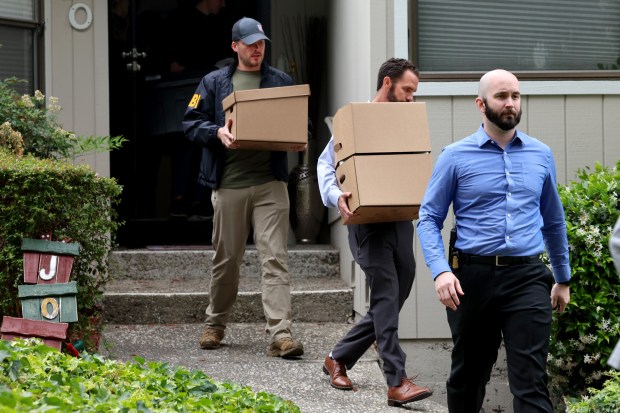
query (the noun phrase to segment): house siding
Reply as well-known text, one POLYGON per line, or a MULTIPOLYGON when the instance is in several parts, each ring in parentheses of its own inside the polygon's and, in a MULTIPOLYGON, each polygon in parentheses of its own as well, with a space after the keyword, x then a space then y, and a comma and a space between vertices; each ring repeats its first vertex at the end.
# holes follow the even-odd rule
MULTIPOLYGON (((522 82, 523 112, 520 129, 548 144, 554 153, 559 184, 565 184, 575 179, 578 168, 593 167, 597 161, 612 168, 620 157, 620 116, 620 81, 604 81, 562 82, 547 81, 543 82, 522 82)), ((332 114, 347 102, 369 100, 374 94, 376 72, 380 63, 390 57, 398 36, 408 36, 394 28, 394 0, 374 1, 336 0, 330 3, 330 22, 329 43, 332 47, 329 57, 330 61, 329 82, 330 86, 329 109, 332 114), (372 33, 372 41, 366 41, 363 33, 372 33), (367 44, 369 47, 351 47, 352 44, 367 44)), ((443 147, 474 132, 480 126, 481 116, 474 103, 478 82, 436 83, 428 86, 423 78, 415 100, 427 103, 433 159, 436 159, 443 147)), ((399 335, 401 339, 444 339, 450 337, 444 308, 437 300, 431 275, 426 266, 416 237, 414 249, 417 264, 416 279, 411 295, 401 312, 399 335)), ((329 216, 331 241, 341 252, 341 276, 355 288, 355 311, 361 315, 367 310, 367 302, 361 302, 367 295, 367 287, 362 273, 352 260, 347 241, 346 228, 340 222, 337 211, 330 209, 329 216)), ((444 225, 443 236, 446 244, 454 216, 449 215, 444 225)))
MULTIPOLYGON (((69 22, 69 10, 76 2, 64 0, 45 0, 46 58, 46 95, 58 97, 62 110, 59 115, 59 121, 66 130, 70 130, 81 136, 109 136, 108 45, 108 32, 107 1, 80 1, 92 10, 92 24, 84 30, 75 30, 69 22)), ((106 152, 78 157, 74 162, 90 164, 97 173, 103 176, 110 176, 109 154, 106 152)), ((83 14, 77 13, 77 19, 83 18, 83 14)))
MULTIPOLYGON (((524 112, 521 124, 523 130, 547 143, 554 152, 559 182, 564 184, 576 178, 577 169, 600 163, 612 167, 620 157, 620 86, 618 81, 570 83, 566 92, 557 92, 560 82, 522 83, 524 95, 524 112)), ((107 21, 107 1, 83 0, 93 11, 93 24, 85 30, 73 30, 68 19, 69 8, 76 2, 65 0, 45 0, 46 38, 46 95, 59 97, 62 108, 59 119, 66 128, 84 136, 109 134, 109 115, 107 21)), ((395 13, 403 8, 399 0, 334 0, 327 3, 328 29, 328 113, 335 113, 338 108, 352 101, 366 101, 374 96, 377 69, 382 62, 402 48, 396 47, 407 33, 397 22, 395 13)), ((465 84, 467 92, 450 92, 459 88, 454 84, 438 85, 449 92, 433 92, 422 79, 417 99, 427 103, 433 155, 435 160, 442 147, 473 132, 482 120, 474 104, 475 83, 465 84)), ((400 334, 403 339, 449 338, 444 307, 436 300, 433 282, 426 268, 417 239, 414 246, 417 264, 417 276, 413 291, 402 312, 400 334)), ((368 292, 363 274, 354 263, 347 243, 346 228, 340 222, 336 210, 329 211, 331 243, 341 251, 341 277, 355 288, 355 309, 360 315, 366 311, 368 292)), ((109 154, 104 153, 80 158, 75 161, 88 163, 101 175, 110 176, 109 154)), ((445 225, 444 240, 453 220, 450 215, 445 225)), ((310 3, 304 2, 304 9, 316 10, 310 3)), ((323 141, 318 146, 319 152, 327 142, 323 141)))

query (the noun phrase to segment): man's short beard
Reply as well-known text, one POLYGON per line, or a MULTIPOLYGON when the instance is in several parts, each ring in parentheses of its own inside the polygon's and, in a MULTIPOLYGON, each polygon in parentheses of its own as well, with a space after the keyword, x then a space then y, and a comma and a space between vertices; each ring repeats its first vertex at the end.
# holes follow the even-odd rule
POLYGON ((395 85, 394 81, 391 85, 389 90, 388 91, 387 98, 388 102, 397 102, 394 91, 396 83, 395 85))
POLYGON ((496 112, 491 109, 487 103, 487 99, 483 99, 485 106, 485 115, 488 120, 503 130, 506 131, 510 130, 516 127, 520 122, 521 117, 522 113, 521 107, 515 116, 511 119, 503 119, 501 113, 496 112))

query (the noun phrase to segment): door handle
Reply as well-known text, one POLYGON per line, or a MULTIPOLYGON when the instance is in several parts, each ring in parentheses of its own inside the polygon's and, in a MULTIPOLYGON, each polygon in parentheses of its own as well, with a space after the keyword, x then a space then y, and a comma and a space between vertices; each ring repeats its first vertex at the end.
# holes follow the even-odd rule
POLYGON ((131 52, 122 52, 121 54, 122 58, 127 59, 131 59, 131 62, 126 65, 127 70, 134 72, 137 72, 141 70, 141 67, 137 60, 139 58, 147 58, 147 54, 144 52, 139 52, 136 48, 132 48, 131 52))

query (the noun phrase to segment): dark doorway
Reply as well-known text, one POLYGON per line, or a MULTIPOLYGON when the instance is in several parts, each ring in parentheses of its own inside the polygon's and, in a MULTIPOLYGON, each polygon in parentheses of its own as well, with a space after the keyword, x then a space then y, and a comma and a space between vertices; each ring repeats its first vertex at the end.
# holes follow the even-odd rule
POLYGON ((226 5, 217 14, 203 20, 195 8, 198 0, 108 0, 109 18, 110 126, 111 135, 122 135, 128 139, 123 148, 110 154, 111 175, 123 186, 123 196, 117 211, 124 223, 116 239, 122 247, 138 248, 153 245, 190 245, 210 244, 212 227, 209 189, 196 186, 200 149, 194 146, 183 136, 181 122, 184 111, 200 79, 216 66, 214 62, 233 57, 230 47, 230 29, 235 21, 245 15, 259 20, 269 29, 270 1, 236 0, 220 1, 226 5), (184 64, 175 66, 171 64, 172 55, 183 52, 190 55, 184 64), (222 50, 212 59, 198 59, 208 54, 207 50, 222 50))

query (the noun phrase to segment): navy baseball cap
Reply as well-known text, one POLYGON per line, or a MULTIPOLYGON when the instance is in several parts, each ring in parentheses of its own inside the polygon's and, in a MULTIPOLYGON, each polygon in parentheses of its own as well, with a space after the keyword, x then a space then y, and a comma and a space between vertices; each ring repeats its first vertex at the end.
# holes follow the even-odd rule
POLYGON ((252 18, 244 17, 234 24, 232 30, 232 41, 242 41, 246 44, 250 45, 255 43, 260 40, 270 40, 265 34, 261 24, 252 18))

